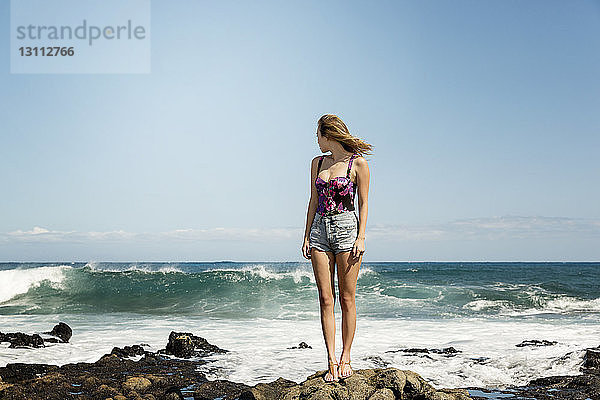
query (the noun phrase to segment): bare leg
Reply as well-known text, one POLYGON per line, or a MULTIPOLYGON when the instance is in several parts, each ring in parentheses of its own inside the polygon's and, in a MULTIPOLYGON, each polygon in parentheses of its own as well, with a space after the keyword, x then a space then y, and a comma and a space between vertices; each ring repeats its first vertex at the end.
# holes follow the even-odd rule
MULTIPOLYGON (((334 278, 335 268, 335 255, 331 252, 325 252, 311 249, 311 261, 319 295, 321 323, 323 334, 328 355, 328 361, 337 363, 335 355, 335 319, 334 315, 335 295, 335 282, 334 278)), ((329 381, 338 379, 337 369, 334 365, 325 376, 325 380, 329 381)))
POLYGON ((356 309, 355 298, 357 282, 360 265, 362 261, 362 255, 358 258, 352 257, 350 252, 343 252, 336 255, 338 275, 338 283, 340 294, 340 303, 342 311, 342 334, 343 348, 340 360, 339 373, 340 377, 350 376, 351 372, 351 367, 346 363, 342 364, 342 361, 349 362, 351 358, 350 357, 351 348, 356 328, 356 309))

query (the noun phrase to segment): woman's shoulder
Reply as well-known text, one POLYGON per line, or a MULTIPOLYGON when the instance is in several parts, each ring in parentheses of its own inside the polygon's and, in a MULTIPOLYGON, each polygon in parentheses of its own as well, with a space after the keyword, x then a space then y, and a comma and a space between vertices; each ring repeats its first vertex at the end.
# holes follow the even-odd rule
POLYGON ((357 155, 354 159, 354 164, 355 162, 357 166, 363 166, 368 164, 367 160, 361 155, 357 155))

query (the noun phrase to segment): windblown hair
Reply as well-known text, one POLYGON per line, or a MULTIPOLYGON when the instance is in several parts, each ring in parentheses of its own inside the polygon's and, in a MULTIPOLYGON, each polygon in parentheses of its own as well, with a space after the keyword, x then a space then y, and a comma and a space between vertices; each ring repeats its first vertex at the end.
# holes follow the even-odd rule
POLYGON ((362 156, 372 153, 373 146, 367 143, 361 139, 350 134, 349 130, 342 120, 337 115, 325 114, 318 121, 318 128, 320 131, 322 136, 338 141, 343 147, 347 151, 360 154, 362 156))

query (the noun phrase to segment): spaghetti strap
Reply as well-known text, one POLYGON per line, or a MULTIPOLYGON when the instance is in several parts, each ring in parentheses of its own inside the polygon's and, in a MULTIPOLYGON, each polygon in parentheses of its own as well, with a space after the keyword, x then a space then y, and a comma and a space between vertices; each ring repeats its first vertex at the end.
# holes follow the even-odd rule
POLYGON ((348 166, 347 171, 346 178, 350 178, 350 173, 352 165, 353 160, 357 154, 358 153, 354 153, 351 157, 348 166))
POLYGON ((321 166, 324 156, 320 156, 318 164, 317 172, 317 176, 320 170, 321 166))

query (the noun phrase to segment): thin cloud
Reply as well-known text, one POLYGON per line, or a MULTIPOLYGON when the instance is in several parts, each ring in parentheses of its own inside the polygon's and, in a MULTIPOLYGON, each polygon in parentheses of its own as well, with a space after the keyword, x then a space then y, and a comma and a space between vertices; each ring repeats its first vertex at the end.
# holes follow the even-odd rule
MULTIPOLYGON (((579 218, 533 216, 503 216, 499 217, 461 219, 443 223, 412 225, 393 225, 371 224, 367 230, 368 238, 396 242, 411 241, 478 240, 516 239, 575 237, 600 238, 600 220, 579 218)), ((29 242, 33 243, 48 242, 84 243, 127 242, 156 242, 225 241, 251 241, 266 242, 294 240, 300 239, 303 233, 303 227, 260 228, 231 228, 221 227, 201 229, 178 229, 156 233, 150 232, 135 233, 122 230, 100 232, 94 231, 87 232, 51 230, 43 227, 36 226, 29 230, 19 230, 0 234, 0 242, 5 244, 29 242)))
POLYGON ((368 230, 371 238, 394 240, 460 240, 483 239, 491 240, 504 239, 518 239, 549 238, 582 236, 591 237, 600 237, 600 220, 579 218, 532 216, 502 216, 496 217, 464 219, 456 220, 444 223, 419 225, 381 225, 372 227, 368 230))
POLYGON ((122 230, 101 232, 93 231, 87 232, 51 230, 37 226, 28 231, 20 230, 0 234, 0 242, 7 243, 21 243, 28 242, 32 243, 51 242, 79 243, 84 242, 161 242, 165 241, 174 242, 182 241, 237 240, 268 241, 296 238, 301 233, 299 228, 229 228, 219 227, 207 229, 179 229, 157 233, 149 232, 134 233, 122 230))

